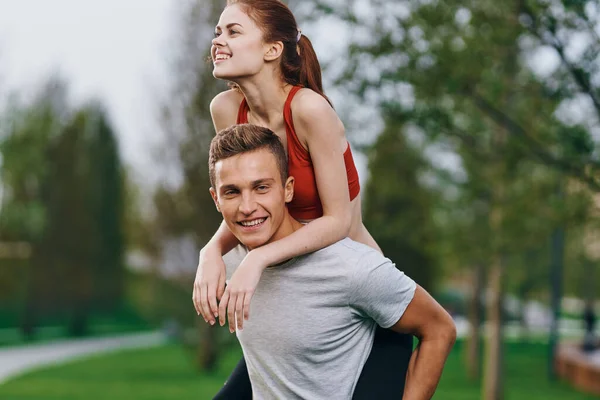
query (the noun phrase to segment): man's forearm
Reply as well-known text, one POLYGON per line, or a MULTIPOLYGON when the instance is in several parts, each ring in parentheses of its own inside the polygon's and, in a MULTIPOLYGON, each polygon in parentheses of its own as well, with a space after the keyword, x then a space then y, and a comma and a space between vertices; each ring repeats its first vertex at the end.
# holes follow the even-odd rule
POLYGON ((433 395, 440 380, 444 365, 456 338, 450 337, 447 338, 424 340, 420 341, 417 347, 411 357, 408 370, 403 400, 421 400, 430 399, 433 395))

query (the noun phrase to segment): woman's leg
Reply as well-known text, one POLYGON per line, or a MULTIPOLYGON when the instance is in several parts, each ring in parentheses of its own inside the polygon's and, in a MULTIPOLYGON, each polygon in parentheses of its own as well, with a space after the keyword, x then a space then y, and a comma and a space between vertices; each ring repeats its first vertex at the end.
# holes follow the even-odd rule
POLYGON ((244 358, 242 358, 233 371, 221 390, 216 395, 212 400, 252 400, 252 389, 246 364, 244 358))
POLYGON ((353 396, 353 400, 392 399, 402 399, 408 367, 413 348, 413 335, 401 334, 377 326, 373 347, 359 378, 353 396))

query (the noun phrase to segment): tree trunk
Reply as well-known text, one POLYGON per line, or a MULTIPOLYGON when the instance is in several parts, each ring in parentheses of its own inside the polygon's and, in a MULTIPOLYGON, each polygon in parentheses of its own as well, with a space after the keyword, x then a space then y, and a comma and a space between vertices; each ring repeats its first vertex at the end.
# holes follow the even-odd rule
POLYGON ((563 227, 557 227, 552 234, 551 241, 552 245, 551 254, 551 304, 552 318, 550 327, 549 344, 548 371, 550 380, 557 380, 557 375, 555 361, 559 339, 559 324, 561 309, 564 252, 565 240, 565 233, 563 227))
MULTIPOLYGON (((487 316, 488 328, 486 334, 487 338, 486 342, 483 391, 483 400, 502 400, 504 396, 503 389, 503 315, 504 280, 505 271, 504 264, 504 255, 505 248, 503 227, 505 194, 505 166, 500 162, 495 167, 492 174, 493 181, 496 185, 493 189, 492 204, 489 216, 490 230, 492 240, 490 266, 488 273, 488 291, 487 316)), ((506 139, 505 131, 499 130, 495 133, 494 142, 499 149, 503 149, 506 139)))
POLYGON ((504 267, 502 257, 497 253, 494 257, 489 274, 489 291, 490 297, 488 303, 488 327, 486 344, 484 386, 483 400, 499 400, 503 399, 503 312, 502 308, 503 296, 504 267))
POLYGON ((469 379, 473 381, 479 380, 481 373, 480 369, 481 363, 481 338, 480 329, 482 321, 481 299, 484 283, 484 267, 482 263, 476 263, 473 273, 473 290, 469 310, 469 320, 470 332, 467 344, 467 371, 469 379))
POLYGON ((219 330, 217 325, 213 326, 207 325, 201 318, 197 318, 199 328, 200 342, 197 351, 197 365, 199 370, 204 371, 214 371, 217 366, 217 362, 219 353, 218 348, 218 334, 219 330))

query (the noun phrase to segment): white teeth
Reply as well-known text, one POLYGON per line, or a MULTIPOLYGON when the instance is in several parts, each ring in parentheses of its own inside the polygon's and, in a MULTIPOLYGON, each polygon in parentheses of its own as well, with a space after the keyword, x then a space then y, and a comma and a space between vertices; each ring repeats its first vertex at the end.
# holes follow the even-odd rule
POLYGON ((249 227, 255 226, 265 221, 267 219, 265 218, 260 218, 262 219, 258 219, 250 221, 243 221, 239 222, 244 226, 249 227))
POLYGON ((215 58, 215 60, 225 60, 230 58, 232 56, 225 54, 217 54, 215 58))

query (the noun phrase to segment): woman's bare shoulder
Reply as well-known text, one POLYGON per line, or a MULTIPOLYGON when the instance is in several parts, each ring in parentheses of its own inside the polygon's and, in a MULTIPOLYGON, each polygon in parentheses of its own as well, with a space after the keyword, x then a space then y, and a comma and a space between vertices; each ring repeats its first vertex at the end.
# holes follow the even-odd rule
POLYGON ((236 123, 239 106, 244 96, 238 91, 231 88, 230 90, 224 91, 216 95, 210 103, 210 110, 214 125, 217 131, 228 127, 236 123))
POLYGON ((315 112, 328 112, 332 111, 332 108, 325 98, 311 89, 307 88, 302 88, 297 92, 292 101, 291 106, 293 112, 301 114, 315 112))
POLYGON ((336 112, 325 98, 311 89, 303 88, 298 91, 291 104, 294 125, 302 131, 301 135, 305 137, 320 132, 331 132, 332 129, 338 130, 344 136, 344 127, 336 112))

